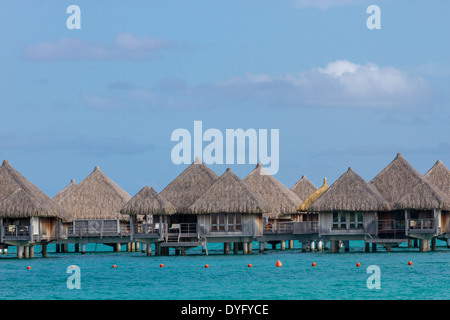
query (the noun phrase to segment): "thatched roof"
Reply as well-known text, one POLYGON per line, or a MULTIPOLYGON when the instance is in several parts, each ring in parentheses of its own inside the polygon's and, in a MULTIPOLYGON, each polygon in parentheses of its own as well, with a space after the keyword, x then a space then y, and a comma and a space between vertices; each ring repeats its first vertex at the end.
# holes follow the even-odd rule
POLYGON ((391 205, 393 209, 401 210, 402 209, 441 209, 450 205, 450 200, 436 188, 435 188, 418 172, 405 160, 403 156, 399 153, 396 158, 373 179, 370 184, 376 187, 380 193, 391 205))
POLYGON ((63 219, 65 221, 67 214, 61 206, 60 206, 29 181, 16 170, 5 160, 0 168, 0 218, 27 218, 35 216, 40 217, 54 217, 63 219))
POLYGON ((328 179, 324 178, 324 181, 322 186, 318 189, 303 202, 297 209, 297 211, 304 212, 309 211, 309 207, 328 189, 327 180, 328 179))
POLYGON ((189 206, 193 204, 205 191, 209 189, 212 185, 212 184, 220 177, 197 158, 194 163, 187 168, 175 179, 160 192, 160 195, 166 199, 175 206, 177 213, 187 213, 189 206))
POLYGON ((319 189, 312 183, 307 179, 305 175, 302 175, 302 177, 290 190, 294 192, 301 199, 306 199, 310 196, 316 191, 319 189))
POLYGON ((303 201, 293 192, 284 186, 284 185, 271 175, 258 163, 256 167, 243 181, 257 194, 267 203, 270 208, 270 212, 265 215, 271 218, 276 218, 283 215, 294 213, 296 213, 296 209, 303 201))
POLYGON ((438 160, 432 168, 424 175, 425 179, 429 182, 435 187, 448 196, 450 196, 450 170, 444 165, 442 161, 438 160))
POLYGON ((155 191, 152 187, 146 186, 139 191, 133 198, 124 205, 120 212, 123 214, 134 215, 170 215, 175 213, 176 211, 175 207, 167 200, 155 191))
POLYGON ((341 211, 382 211, 390 209, 389 203, 385 200, 375 188, 367 183, 357 174, 350 168, 322 194, 309 208, 310 211, 318 212, 341 211))
POLYGON ((93 172, 87 177, 75 188, 63 198, 59 202, 64 209, 68 212, 70 221, 78 220, 99 219, 105 220, 110 219, 128 220, 126 216, 119 213, 121 209, 132 197, 110 179, 96 166, 93 172))
POLYGON ((265 213, 270 211, 270 207, 268 207, 265 201, 258 195, 242 180, 238 177, 228 168, 224 174, 196 201, 189 208, 189 212, 195 214, 226 213, 265 213))
POLYGON ((72 179, 70 183, 63 189, 53 197, 53 200, 57 202, 61 201, 62 197, 63 199, 64 197, 75 189, 77 185, 75 181, 75 180, 72 179))

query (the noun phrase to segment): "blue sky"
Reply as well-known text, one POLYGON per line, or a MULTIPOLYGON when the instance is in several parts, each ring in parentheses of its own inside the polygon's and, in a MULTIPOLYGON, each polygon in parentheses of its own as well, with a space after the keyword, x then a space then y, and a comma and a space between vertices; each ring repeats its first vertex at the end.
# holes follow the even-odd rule
MULTIPOLYGON (((450 71, 449 2, 408 0, 360 1, 351 0, 221 1, 11 1, 0 0, 0 156, 52 197, 73 179, 80 183, 97 165, 132 196, 147 184, 160 191, 187 166, 173 164, 170 157, 175 143, 169 138, 176 128, 185 128, 193 132, 194 120, 202 120, 204 129, 280 129, 280 167, 276 177, 289 188, 304 174, 319 187, 326 176, 330 185, 350 166, 368 182, 400 152, 419 172, 424 173, 439 159, 450 167, 450 71), (381 30, 370 30, 366 27, 367 7, 375 3, 381 8, 381 30), (81 30, 68 30, 66 8, 73 3, 81 8, 81 30)), ((211 165, 220 176, 229 166, 243 179, 255 166, 251 164, 239 165, 211 165)))

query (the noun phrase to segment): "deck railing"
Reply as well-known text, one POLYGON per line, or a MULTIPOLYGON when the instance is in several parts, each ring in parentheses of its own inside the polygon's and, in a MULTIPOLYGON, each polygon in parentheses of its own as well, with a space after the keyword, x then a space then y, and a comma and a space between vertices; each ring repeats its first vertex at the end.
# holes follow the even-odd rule
POLYGON ((22 226, 10 225, 8 226, 4 226, 3 232, 3 236, 6 238, 8 237, 12 238, 23 237, 29 237, 30 235, 30 227, 28 226, 22 226))
POLYGON ((318 232, 318 221, 310 221, 296 222, 290 221, 288 222, 278 222, 273 224, 271 223, 267 224, 264 233, 273 233, 280 234, 284 233, 303 234, 309 234, 318 232))
POLYGON ((129 226, 125 225, 120 225, 120 222, 117 220, 77 220, 72 223, 68 225, 68 236, 71 237, 94 236, 104 236, 125 235, 129 234, 129 226))
POLYGON ((432 218, 428 218, 426 219, 410 219, 409 222, 409 231, 414 233, 427 232, 431 232, 435 230, 436 228, 436 219, 432 218))
POLYGON ((389 219, 385 219, 387 220, 378 220, 378 236, 385 238, 395 238, 393 239, 403 238, 406 236, 405 221, 403 220, 389 219))

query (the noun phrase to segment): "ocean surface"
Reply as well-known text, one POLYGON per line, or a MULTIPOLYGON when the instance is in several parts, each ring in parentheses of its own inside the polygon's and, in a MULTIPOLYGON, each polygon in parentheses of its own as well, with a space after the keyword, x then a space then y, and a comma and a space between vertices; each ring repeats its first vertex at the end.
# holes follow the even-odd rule
MULTIPOLYGON (((88 244, 86 254, 74 253, 55 253, 55 245, 49 244, 48 258, 41 258, 40 246, 35 246, 35 258, 18 260, 15 254, 15 247, 10 247, 8 253, 0 256, 0 296, 2 300, 20 299, 31 300, 85 300, 120 300, 287 300, 366 300, 383 299, 396 300, 431 299, 450 300, 450 250, 440 240, 436 251, 423 253, 416 248, 398 247, 388 253, 380 246, 377 252, 364 253, 362 241, 351 241, 351 252, 330 253, 326 251, 316 252, 302 252, 297 241, 294 249, 274 250, 259 253, 258 244, 254 241, 252 254, 245 255, 241 253, 223 255, 223 244, 208 244, 208 255, 201 252, 201 247, 189 250, 186 256, 175 256, 172 250, 170 256, 147 256, 140 252, 113 252, 111 246, 88 244), (368 280, 373 274, 368 272, 368 267, 373 265, 379 266, 379 289, 368 288, 368 280), (80 289, 68 289, 68 278, 72 276, 72 271, 67 272, 73 265, 78 266, 80 289), (275 267, 278 260, 282 263, 282 267, 275 267)), ((69 250, 74 251, 71 244, 69 250)))

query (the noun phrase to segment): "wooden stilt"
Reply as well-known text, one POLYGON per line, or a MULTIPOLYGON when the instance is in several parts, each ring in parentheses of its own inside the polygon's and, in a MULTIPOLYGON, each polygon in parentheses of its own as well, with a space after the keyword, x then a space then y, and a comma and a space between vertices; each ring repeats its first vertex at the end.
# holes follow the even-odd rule
POLYGON ((22 246, 17 246, 17 257, 18 259, 22 259, 23 257, 24 247, 22 246))
POLYGON ((35 245, 31 244, 29 246, 29 256, 30 258, 34 258, 34 246, 35 245))
POLYGON ((243 242, 243 254, 248 254, 248 242, 243 242))
POLYGON ((284 252, 285 248, 285 243, 286 245, 285 241, 281 241, 280 244, 281 250, 283 250, 284 252))
POLYGON ((151 256, 152 252, 152 247, 150 243, 148 244, 147 245, 146 252, 147 256, 151 256))
POLYGON ((29 246, 24 246, 24 258, 29 258, 29 246))
POLYGON ((43 258, 46 258, 47 256, 47 244, 43 244, 41 247, 41 253, 43 258))
POLYGON ((436 238, 432 238, 431 241, 431 249, 432 251, 436 251, 436 238))

